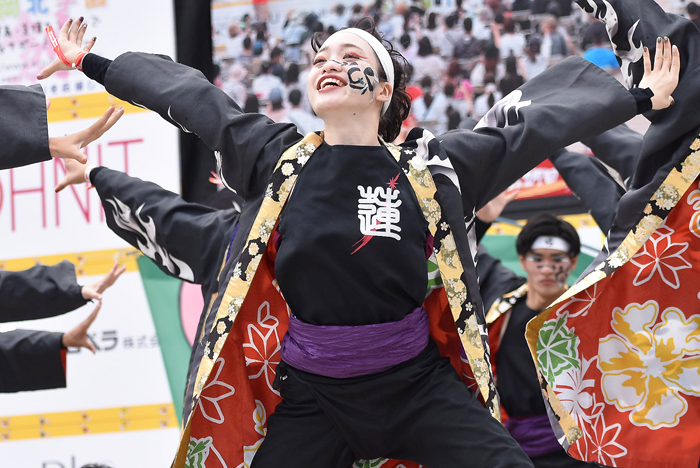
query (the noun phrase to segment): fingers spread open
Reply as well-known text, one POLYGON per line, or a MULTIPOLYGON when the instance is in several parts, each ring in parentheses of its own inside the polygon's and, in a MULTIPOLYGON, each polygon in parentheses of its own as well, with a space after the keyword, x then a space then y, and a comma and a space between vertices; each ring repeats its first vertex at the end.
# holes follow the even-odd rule
POLYGON ((54 73, 62 69, 63 64, 58 58, 50 64, 45 68, 37 75, 37 79, 41 80, 50 77, 54 73))
POLYGON ((657 40, 654 61, 654 66, 653 68, 655 72, 661 69, 661 65, 663 60, 663 47, 664 43, 663 38, 659 37, 657 40))
POLYGON ((97 37, 94 37, 90 39, 83 48, 83 51, 88 52, 90 52, 93 47, 94 46, 97 39, 97 37))
POLYGON ((681 63, 680 53, 678 47, 674 45, 672 48, 672 55, 671 72, 674 76, 678 77, 680 73, 681 63))
POLYGON ((78 34, 83 22, 84 17, 79 17, 78 20, 74 22, 70 29, 68 34, 68 38, 71 42, 76 43, 77 43, 78 34))
POLYGON ((87 27, 88 25, 87 24, 83 24, 79 29, 77 36, 76 43, 78 46, 82 46, 83 38, 86 32, 87 27))
POLYGON ((643 54, 644 62, 644 74, 646 75, 650 73, 651 73, 652 69, 650 53, 648 47, 644 47, 644 56, 643 54))
POLYGON ((664 62, 663 71, 670 71, 672 64, 672 49, 670 40, 667 36, 664 41, 664 62))
POLYGON ((74 20, 70 19, 65 22, 60 31, 59 36, 59 41, 63 41, 68 40, 70 28, 74 20))

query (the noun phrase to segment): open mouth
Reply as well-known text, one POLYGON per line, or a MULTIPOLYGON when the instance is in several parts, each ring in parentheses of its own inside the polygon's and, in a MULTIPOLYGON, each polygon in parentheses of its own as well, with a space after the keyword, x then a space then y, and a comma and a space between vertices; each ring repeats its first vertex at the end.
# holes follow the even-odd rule
POLYGON ((323 78, 318 82, 317 89, 321 90, 333 87, 342 87, 346 85, 344 81, 336 77, 329 76, 323 78))

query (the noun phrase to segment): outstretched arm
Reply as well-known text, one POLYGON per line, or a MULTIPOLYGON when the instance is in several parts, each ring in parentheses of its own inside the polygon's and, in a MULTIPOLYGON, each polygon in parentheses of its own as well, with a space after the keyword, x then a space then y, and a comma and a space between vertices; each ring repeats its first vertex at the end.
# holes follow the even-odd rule
POLYGON ((82 322, 66 333, 22 330, 17 330, 0 333, 0 393, 59 388, 66 387, 66 351, 68 347, 84 347, 96 353, 95 345, 90 342, 87 332, 90 326, 95 319, 101 307, 101 303, 98 303, 92 313, 82 322))
MULTIPOLYGON (((638 112, 638 103, 634 96, 603 70, 577 57, 572 57, 549 69, 496 104, 474 131, 456 130, 439 137, 460 179, 464 198, 475 201, 477 209, 503 190, 558 149, 624 123, 638 112)), ((663 54, 657 56, 652 75, 645 84, 650 86, 655 97, 654 106, 669 105, 671 101, 670 95, 677 81, 680 65, 678 50, 666 43, 663 54)))
POLYGON ((168 191, 155 184, 103 167, 91 167, 72 161, 66 161, 66 177, 56 188, 57 192, 69 185, 84 183, 87 171, 90 181, 96 188, 104 207, 108 225, 113 232, 153 260, 164 273, 196 284, 207 284, 216 277, 226 250, 237 224, 240 213, 232 207, 222 211, 198 204, 185 202, 179 195, 168 191))

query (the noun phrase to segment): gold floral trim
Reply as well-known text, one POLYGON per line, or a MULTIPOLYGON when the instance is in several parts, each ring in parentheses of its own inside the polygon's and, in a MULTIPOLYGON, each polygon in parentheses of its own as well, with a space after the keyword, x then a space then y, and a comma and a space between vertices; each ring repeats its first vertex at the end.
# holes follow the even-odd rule
MULTIPOLYGON (((424 158, 417 154, 410 158, 404 170, 415 193, 423 214, 429 225, 429 231, 434 238, 440 238, 439 245, 434 246, 439 269, 448 299, 453 318, 457 324, 464 315, 464 309, 470 314, 463 327, 457 326, 460 340, 481 393, 493 417, 500 420, 500 408, 490 367, 487 358, 473 306, 468 300, 468 290, 461 278, 464 272, 456 244, 449 225, 443 217, 441 208, 435 197, 436 187, 424 158), (437 237, 439 223, 442 233, 437 237)), ((397 160, 401 157, 402 149, 394 145, 384 143, 397 160)), ((408 157, 415 153, 411 150, 403 149, 408 157)))

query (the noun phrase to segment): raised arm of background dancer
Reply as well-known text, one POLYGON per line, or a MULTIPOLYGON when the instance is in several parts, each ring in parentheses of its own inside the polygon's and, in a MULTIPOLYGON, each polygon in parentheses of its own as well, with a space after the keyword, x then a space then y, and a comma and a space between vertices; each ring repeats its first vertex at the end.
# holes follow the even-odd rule
POLYGON ((66 355, 67 347, 84 347, 95 353, 95 346, 91 343, 87 334, 89 327, 95 319, 102 304, 98 303, 92 313, 82 322, 66 333, 23 330, 17 330, 0 333, 0 393, 24 391, 66 387, 66 355))
POLYGON ((625 186, 628 187, 628 181, 631 180, 638 162, 641 151, 643 139, 643 135, 631 129, 626 125, 621 125, 596 136, 582 140, 582 143, 589 147, 593 152, 595 157, 614 169, 619 173, 621 180, 625 182, 625 186))
POLYGON ((587 208, 601 230, 606 234, 611 227, 618 208, 619 200, 626 191, 624 184, 621 180, 616 180, 609 170, 594 157, 587 155, 562 149, 549 157, 568 186, 587 208))
POLYGON ((479 245, 477 252, 477 272, 479 276, 479 288, 486 313, 495 300, 516 289, 526 282, 526 278, 517 275, 511 270, 502 264, 500 260, 492 256, 483 245, 479 245))
POLYGON ((66 178, 55 188, 58 192, 68 185, 85 183, 85 170, 89 170, 90 181, 96 188, 104 207, 107 224, 113 232, 153 260, 165 274, 198 284, 208 284, 215 278, 219 271, 223 257, 237 223, 239 212, 234 209, 218 210, 199 204, 185 202, 180 196, 157 185, 105 167, 91 167, 72 161, 66 161, 66 178))
MULTIPOLYGON (((534 78, 495 105, 472 132, 465 130, 452 131, 440 137, 444 148, 453 163, 463 190, 461 195, 471 201, 475 199, 477 209, 555 151, 572 143, 618 126, 628 120, 642 109, 633 95, 611 76, 598 67, 578 57, 571 57, 534 78)), ((639 88, 649 88, 653 91, 652 103, 655 109, 667 108, 673 101, 671 95, 678 83, 680 60, 678 49, 667 41, 657 48, 653 68, 647 49, 644 54, 646 71, 639 88)))
POLYGON ((109 273, 93 283, 82 286, 77 283, 76 279, 75 266, 70 262, 64 261, 52 266, 38 265, 25 271, 0 271, 0 322, 6 322, 38 319, 60 315, 73 310, 83 305, 90 300, 101 300, 103 291, 112 285, 125 270, 115 265, 109 273))

